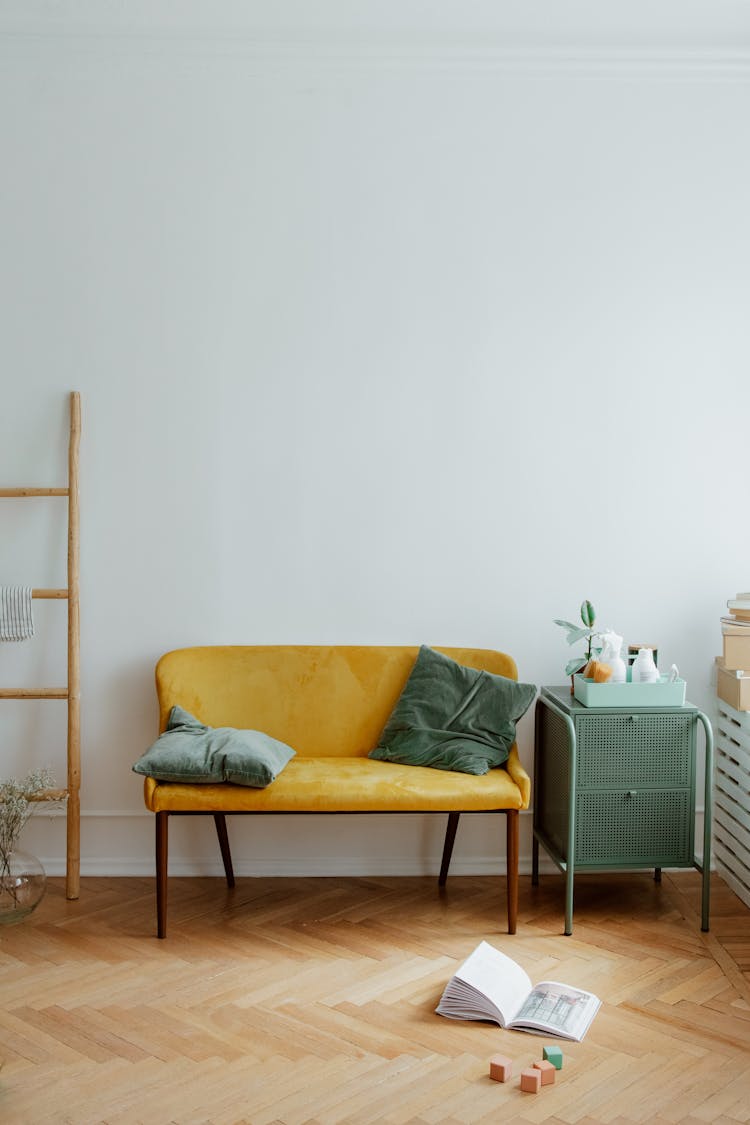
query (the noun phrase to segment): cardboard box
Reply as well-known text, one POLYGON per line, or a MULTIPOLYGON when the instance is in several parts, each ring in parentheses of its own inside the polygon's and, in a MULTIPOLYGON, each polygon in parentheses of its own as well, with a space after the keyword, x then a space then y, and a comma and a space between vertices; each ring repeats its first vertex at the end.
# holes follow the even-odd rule
POLYGON ((725 616, 721 618, 721 630, 724 635, 729 635, 746 636, 750 635, 750 623, 733 617, 725 616))
POLYGON ((745 635, 723 634, 723 657, 725 670, 750 670, 750 629, 745 635))
POLYGON ((723 657, 716 657, 717 669, 717 696, 738 711, 750 711, 750 675, 725 668, 723 657))

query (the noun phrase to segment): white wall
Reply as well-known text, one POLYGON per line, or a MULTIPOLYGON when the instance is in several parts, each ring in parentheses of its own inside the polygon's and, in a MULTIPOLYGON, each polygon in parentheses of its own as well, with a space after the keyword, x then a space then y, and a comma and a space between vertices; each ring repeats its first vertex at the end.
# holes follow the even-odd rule
MULTIPOLYGON (((392 4, 156 3, 147 5, 7 3, 0 8, 2 408, 0 415, 0 481, 6 485, 64 483, 68 390, 82 391, 83 873, 151 871, 152 829, 131 764, 155 736, 154 662, 164 650, 192 643, 308 642, 477 644, 511 651, 525 681, 560 682, 569 651, 553 617, 574 617, 584 596, 627 640, 653 640, 688 680, 690 700, 711 708, 711 667, 726 599, 747 586, 750 534, 743 510, 748 399, 750 11, 734 2, 673 5, 536 5, 537 32, 524 5, 392 4)), ((433 821, 355 817, 232 824, 240 872, 433 871, 443 828, 433 821)), ((61 504, 2 500, 2 583, 64 585, 65 529, 61 504)), ((0 774, 48 762, 64 777, 64 704, 4 703, 0 712, 0 774)), ((37 639, 0 649, 0 683, 64 681, 64 606, 36 602, 37 639)), ((455 870, 496 870, 502 825, 473 817, 458 836, 455 870)), ((219 870, 210 828, 192 821, 174 826, 173 870, 219 870)), ((53 871, 62 871, 64 824, 38 819, 25 838, 53 871)), ((531 717, 519 729, 523 758, 531 764, 531 717)))

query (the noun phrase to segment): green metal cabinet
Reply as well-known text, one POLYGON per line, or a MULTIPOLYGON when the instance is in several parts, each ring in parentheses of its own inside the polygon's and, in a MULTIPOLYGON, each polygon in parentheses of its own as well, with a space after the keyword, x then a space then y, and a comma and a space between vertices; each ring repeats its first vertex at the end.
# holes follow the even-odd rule
POLYGON ((577 871, 653 868, 658 882, 662 867, 697 867, 703 874, 702 930, 708 930, 713 735, 707 718, 694 706, 622 709, 584 707, 563 687, 543 687, 536 706, 535 725, 532 884, 538 884, 540 843, 566 876, 565 934, 572 934, 574 876, 577 871), (697 862, 694 851, 696 731, 699 722, 704 727, 706 748, 705 811, 702 863, 697 862))

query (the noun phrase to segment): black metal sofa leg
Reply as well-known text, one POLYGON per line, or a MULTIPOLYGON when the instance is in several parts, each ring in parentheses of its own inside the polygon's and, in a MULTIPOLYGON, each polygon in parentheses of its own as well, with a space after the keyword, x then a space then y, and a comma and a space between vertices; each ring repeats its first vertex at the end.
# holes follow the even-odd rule
POLYGON ((506 821, 507 905, 508 929, 509 934, 515 934, 517 929, 518 903, 519 834, 519 814, 517 810, 506 810, 506 821))
POLYGON ((155 818, 156 840, 156 887, 157 909, 157 932, 159 938, 164 938, 166 934, 167 902, 168 843, 168 812, 157 812, 155 818))
POLYGON ((444 886, 446 882, 458 825, 460 814, 459 812, 449 812, 439 879, 439 886, 444 886))
POLYGON ((214 819, 223 863, 228 887, 233 889, 235 882, 230 849, 225 814, 221 813, 214 813, 214 819))

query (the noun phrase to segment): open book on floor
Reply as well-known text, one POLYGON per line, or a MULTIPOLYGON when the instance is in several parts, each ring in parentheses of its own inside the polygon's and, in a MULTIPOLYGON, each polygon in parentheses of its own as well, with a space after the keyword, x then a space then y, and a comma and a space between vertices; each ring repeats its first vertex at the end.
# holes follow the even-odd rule
POLYGON ((543 981, 534 986, 525 971, 514 961, 483 940, 447 984, 436 1011, 447 1018, 492 1021, 505 1028, 561 1037, 578 1041, 583 1039, 601 1003, 592 993, 553 981, 543 981))

